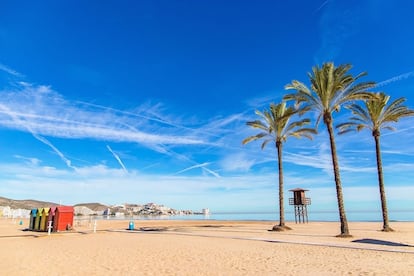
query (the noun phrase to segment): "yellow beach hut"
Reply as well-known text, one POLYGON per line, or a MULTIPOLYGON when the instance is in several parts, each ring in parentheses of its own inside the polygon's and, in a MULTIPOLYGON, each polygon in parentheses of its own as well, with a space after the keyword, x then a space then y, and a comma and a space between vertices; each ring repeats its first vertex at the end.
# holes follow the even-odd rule
POLYGON ((42 231, 47 231, 49 211, 50 208, 43 208, 42 215, 40 221, 40 225, 39 230, 42 231))

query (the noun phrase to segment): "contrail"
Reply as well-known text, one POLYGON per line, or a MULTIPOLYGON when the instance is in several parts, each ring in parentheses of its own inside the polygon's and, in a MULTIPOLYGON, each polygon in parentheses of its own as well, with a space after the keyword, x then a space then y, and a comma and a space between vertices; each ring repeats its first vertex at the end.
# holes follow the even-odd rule
POLYGON ((189 128, 179 125, 163 120, 152 117, 147 116, 131 112, 121 110, 96 104, 86 102, 82 101, 76 101, 76 102, 89 106, 106 110, 112 111, 116 113, 142 118, 150 121, 154 121, 163 124, 179 128, 192 130, 193 129, 189 128))
POLYGON ((125 166, 119 156, 111 149, 109 145, 107 145, 107 149, 112 153, 114 157, 118 162, 125 172, 128 172, 125 166))
POLYGON ((324 7, 330 0, 327 0, 319 6, 320 7, 316 9, 313 13, 314 15, 316 13, 324 7))
POLYGON ((220 175, 217 173, 205 167, 202 167, 202 169, 216 177, 216 178, 220 178, 220 175))
POLYGON ((393 77, 384 81, 378 83, 375 87, 381 87, 389 84, 390 83, 391 83, 405 79, 409 78, 414 76, 414 71, 413 71, 393 77))
POLYGON ((203 168, 205 166, 211 164, 207 162, 205 163, 194 165, 190 167, 184 169, 175 173, 174 175, 180 174, 187 171, 191 170, 195 168, 201 168, 199 167, 203 168))
POLYGON ((114 113, 123 114, 129 116, 145 119, 146 120, 155 122, 180 129, 182 129, 192 131, 196 133, 203 133, 208 135, 215 136, 219 137, 219 135, 215 135, 210 131, 206 131, 202 129, 193 128, 178 124, 168 121, 154 117, 143 115, 136 113, 121 110, 110 107, 107 107, 102 105, 90 103, 82 101, 76 101, 76 102, 84 105, 101 109, 114 112, 114 113))
POLYGON ((29 130, 33 136, 34 137, 38 140, 47 145, 51 148, 52 148, 55 153, 65 162, 68 167, 73 169, 76 170, 76 168, 75 167, 71 165, 71 161, 65 157, 63 153, 59 150, 49 141, 45 138, 40 136, 33 132, 32 132, 29 130))
POLYGON ((76 170, 76 167, 75 167, 71 165, 71 161, 65 157, 63 153, 58 149, 49 141, 45 138, 37 134, 28 126, 27 126, 16 116, 6 107, 2 105, 0 105, 0 109, 1 109, 12 118, 12 120, 26 128, 32 135, 34 138, 50 147, 65 163, 68 167, 73 169, 76 170))
POLYGON ((209 162, 205 162, 205 163, 193 165, 193 166, 187 168, 175 173, 174 175, 180 174, 186 171, 188 171, 196 168, 200 168, 205 171, 209 173, 218 178, 220 178, 220 175, 217 173, 205 167, 210 164, 209 162))
POLYGON ((167 155, 178 158, 179 159, 188 161, 195 164, 197 164, 192 166, 175 173, 175 174, 172 175, 176 175, 189 170, 196 168, 201 168, 205 171, 209 173, 218 178, 220 178, 220 175, 217 173, 205 167, 206 166, 210 164, 212 164, 207 162, 200 164, 199 164, 196 162, 183 155, 177 153, 165 148, 166 147, 160 147, 160 149, 163 149, 164 153, 167 155))

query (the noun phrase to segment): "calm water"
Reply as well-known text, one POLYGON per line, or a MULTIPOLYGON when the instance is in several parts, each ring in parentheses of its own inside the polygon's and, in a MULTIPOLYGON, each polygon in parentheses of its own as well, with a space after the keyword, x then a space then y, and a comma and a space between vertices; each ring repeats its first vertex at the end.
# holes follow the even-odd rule
MULTIPOLYGON (((215 213, 213 212, 207 216, 202 215, 158 216, 135 216, 131 219, 138 220, 152 220, 156 219, 163 220, 245 220, 268 221, 277 221, 279 214, 275 212, 257 212, 247 213, 227 212, 215 213)), ((382 216, 381 212, 373 211, 349 211, 346 213, 348 221, 382 221, 382 216)), ((308 217, 309 221, 339 221, 339 216, 337 211, 333 211, 331 212, 308 212, 308 217)), ((406 211, 399 211, 389 212, 389 221, 414 221, 414 210, 408 210, 406 211)), ((286 221, 295 221, 294 212, 286 212, 285 217, 286 221)), ((104 219, 130 219, 131 217, 126 216, 124 217, 115 217, 103 218, 104 219)), ((100 217, 96 217, 96 219, 103 219, 100 217)))

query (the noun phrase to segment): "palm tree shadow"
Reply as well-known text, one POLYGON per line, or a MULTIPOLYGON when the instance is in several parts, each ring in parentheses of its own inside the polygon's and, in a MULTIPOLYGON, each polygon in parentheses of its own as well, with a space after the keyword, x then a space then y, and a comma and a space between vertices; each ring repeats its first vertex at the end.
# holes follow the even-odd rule
POLYGON ((389 241, 374 239, 357 239, 359 240, 354 240, 351 242, 359 243, 363 243, 380 245, 393 246, 413 247, 414 247, 413 245, 406 244, 393 242, 389 241))
POLYGON ((169 229, 166 227, 143 227, 139 228, 139 231, 150 232, 159 232, 166 231, 169 229))

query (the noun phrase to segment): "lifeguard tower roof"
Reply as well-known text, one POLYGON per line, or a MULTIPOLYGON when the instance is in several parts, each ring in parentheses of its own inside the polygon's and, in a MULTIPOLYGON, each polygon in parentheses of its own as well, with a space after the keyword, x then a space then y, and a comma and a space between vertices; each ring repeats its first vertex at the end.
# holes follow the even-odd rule
POLYGON ((290 190, 288 190, 294 192, 305 191, 309 191, 309 190, 301 188, 295 188, 290 190))

